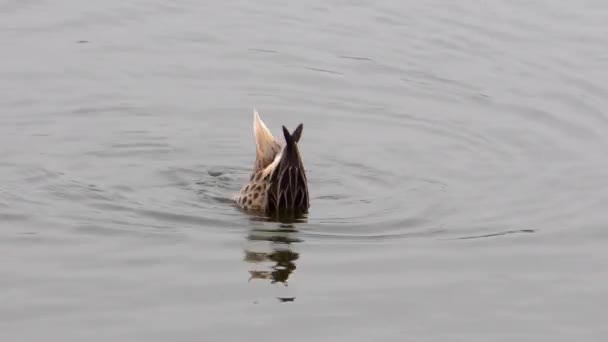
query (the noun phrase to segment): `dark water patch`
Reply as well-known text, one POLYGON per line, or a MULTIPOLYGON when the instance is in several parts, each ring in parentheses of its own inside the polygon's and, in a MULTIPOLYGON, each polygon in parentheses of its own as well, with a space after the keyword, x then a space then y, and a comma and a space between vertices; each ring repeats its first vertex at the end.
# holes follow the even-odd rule
POLYGON ((359 61, 374 61, 370 58, 366 57, 352 56, 342 55, 337 57, 340 57, 338 58, 354 60, 359 61))
POLYGON ((125 157, 148 156, 156 156, 160 154, 164 154, 166 155, 177 152, 173 148, 169 147, 165 148, 157 148, 116 148, 113 150, 108 150, 106 149, 88 152, 87 154, 91 156, 101 157, 105 158, 110 157, 125 157))
POLYGON ((510 230, 493 233, 474 236, 459 237, 454 239, 464 240, 473 239, 480 239, 485 238, 498 237, 512 234, 529 233, 534 233, 537 231, 533 229, 519 229, 517 230, 510 230))
POLYGON ((118 143, 111 145, 111 148, 122 149, 128 149, 149 148, 165 148, 170 146, 166 143, 144 142, 134 142, 132 143, 118 143))
POLYGON ((143 114, 142 110, 143 109, 127 105, 107 105, 105 106, 81 107, 71 110, 70 114, 80 117, 85 116, 97 115, 114 113, 117 114, 119 113, 124 114, 134 114, 136 113, 143 114))
POLYGON ((273 54, 278 53, 278 51, 274 50, 267 49, 255 48, 251 48, 248 50, 252 51, 264 53, 268 53, 273 54))
POLYGON ((306 69, 323 73, 325 73, 337 75, 344 75, 343 73, 327 69, 311 67, 306 67, 306 69))
POLYGON ((25 214, 17 213, 8 213, 4 212, 6 213, 0 213, 0 220, 7 222, 16 221, 25 221, 29 219, 29 215, 25 214))
POLYGON ((307 241, 313 241, 322 244, 329 242, 334 242, 346 244, 351 243, 360 243, 372 245, 387 243, 392 243, 397 244, 404 240, 411 239, 440 239, 444 236, 449 234, 449 230, 445 228, 431 229, 433 228, 425 228, 418 231, 392 231, 385 229, 376 229, 380 232, 374 232, 374 227, 370 227, 368 232, 358 232, 347 233, 341 226, 339 229, 331 228, 337 226, 334 224, 323 224, 322 227, 327 229, 312 231, 303 227, 299 235, 307 241))
POLYGON ((89 205, 93 208, 111 212, 133 212, 134 208, 123 204, 119 204, 110 202, 104 202, 100 203, 92 203, 89 205))
POLYGON ((170 223, 179 224, 185 224, 194 226, 205 227, 220 227, 228 224, 224 221, 207 217, 193 215, 181 214, 156 210, 137 209, 136 213, 143 216, 153 218, 162 221, 170 223))

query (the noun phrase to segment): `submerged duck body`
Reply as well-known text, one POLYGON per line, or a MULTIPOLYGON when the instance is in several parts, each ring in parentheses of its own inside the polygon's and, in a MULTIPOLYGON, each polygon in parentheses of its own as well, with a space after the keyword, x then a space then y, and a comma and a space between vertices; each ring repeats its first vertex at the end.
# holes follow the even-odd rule
POLYGON ((243 186, 236 201, 241 208, 248 211, 265 212, 268 216, 284 212, 293 212, 304 213, 308 211, 309 205, 309 199, 306 174, 298 147, 298 143, 302 135, 303 125, 299 124, 291 134, 283 125, 283 135, 285 141, 281 143, 277 141, 261 119, 258 113, 254 110, 254 133, 256 145, 256 156, 249 183, 243 186))

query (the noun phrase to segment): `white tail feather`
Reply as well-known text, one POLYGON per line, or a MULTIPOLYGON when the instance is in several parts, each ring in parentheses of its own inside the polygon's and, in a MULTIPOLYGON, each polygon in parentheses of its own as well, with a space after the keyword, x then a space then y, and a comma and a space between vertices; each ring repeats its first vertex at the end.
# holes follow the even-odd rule
POLYGON ((280 149, 280 145, 276 141, 274 137, 260 117, 256 109, 254 109, 253 125, 256 147, 256 160, 254 168, 259 169, 263 169, 271 163, 280 149))

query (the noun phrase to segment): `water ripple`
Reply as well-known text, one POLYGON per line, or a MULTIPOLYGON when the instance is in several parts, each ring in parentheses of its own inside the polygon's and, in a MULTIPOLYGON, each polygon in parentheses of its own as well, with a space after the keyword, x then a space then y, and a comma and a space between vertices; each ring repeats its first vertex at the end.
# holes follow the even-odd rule
POLYGON ((486 340, 497 337, 490 329, 507 326, 541 334, 548 341, 557 321, 557 339, 580 340, 602 327, 598 298, 606 298, 603 275, 608 199, 606 61, 608 5, 598 0, 578 2, 518 1, 295 2, 279 7, 278 2, 110 1, 84 6, 81 1, 8 0, 0 3, 0 25, 4 48, 0 65, 0 179, 0 243, 6 256, 0 265, 3 306, 0 319, 12 323, 2 330, 7 340, 38 340, 65 325, 65 340, 149 339, 188 340, 202 332, 230 340, 285 331, 304 340, 322 340, 344 325, 356 340, 399 339, 406 329, 417 340, 427 329, 486 340), (231 199, 249 178, 255 150, 250 120, 252 107, 258 108, 273 132, 303 121, 305 128, 301 148, 310 183, 311 213, 289 223, 243 213, 231 199), (311 324, 286 324, 300 320, 311 324))

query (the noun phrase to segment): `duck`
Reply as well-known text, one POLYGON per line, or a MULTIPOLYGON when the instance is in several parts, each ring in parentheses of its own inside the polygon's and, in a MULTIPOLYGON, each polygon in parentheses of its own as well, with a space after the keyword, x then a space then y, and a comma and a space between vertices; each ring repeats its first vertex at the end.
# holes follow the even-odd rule
POLYGON ((269 216, 288 213, 306 214, 310 208, 307 176, 298 145, 302 136, 303 126, 301 122, 291 133, 286 127, 282 125, 283 141, 276 139, 260 117, 258 111, 254 109, 253 114, 253 127, 256 150, 253 168, 248 183, 243 185, 236 199, 237 205, 245 211, 263 213, 269 216))

